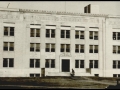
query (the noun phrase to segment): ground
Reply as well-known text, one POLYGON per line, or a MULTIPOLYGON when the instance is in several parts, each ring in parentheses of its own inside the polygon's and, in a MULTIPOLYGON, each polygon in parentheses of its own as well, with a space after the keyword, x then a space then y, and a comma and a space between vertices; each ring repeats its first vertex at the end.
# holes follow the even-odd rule
POLYGON ((116 79, 118 78, 110 78, 94 77, 71 77, 73 78, 69 77, 48 77, 32 78, 21 78, 23 77, 16 78, 12 78, 8 77, 10 78, 0 78, 0 88, 23 88, 32 89, 32 88, 36 89, 40 88, 38 89, 43 89, 45 88, 52 89, 50 88, 55 89, 57 88, 60 89, 66 88, 69 89, 67 88, 72 89, 83 89, 81 88, 86 89, 103 89, 108 86, 111 85, 116 85, 116 79))

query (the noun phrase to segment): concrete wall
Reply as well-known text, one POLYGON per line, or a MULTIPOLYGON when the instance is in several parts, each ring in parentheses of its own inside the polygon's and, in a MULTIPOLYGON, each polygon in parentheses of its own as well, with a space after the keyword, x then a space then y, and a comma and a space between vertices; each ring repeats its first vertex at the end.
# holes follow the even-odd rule
POLYGON ((82 16, 58 15, 44 14, 46 15, 40 14, 31 13, 13 12, 8 13, 6 12, 2 12, 2 14, 6 14, 13 15, 13 16, 17 15, 20 17, 15 19, 4 18, 0 18, 0 30, 1 28, 0 37, 0 77, 29 77, 30 72, 31 73, 36 73, 41 74, 41 68, 45 68, 45 59, 55 59, 55 68, 46 68, 45 71, 45 75, 48 76, 68 76, 71 74, 68 72, 66 73, 61 71, 61 63, 62 59, 70 59, 70 73, 72 68, 75 70, 75 75, 78 76, 94 76, 94 74, 99 74, 100 77, 112 77, 112 73, 119 73, 118 70, 113 70, 112 67, 112 60, 115 59, 119 59, 119 55, 113 55, 112 52, 112 45, 118 45, 120 44, 116 41, 112 41, 112 34, 113 28, 112 30, 112 25, 109 25, 109 19, 105 20, 105 17, 96 17, 82 16), (11 25, 15 27, 15 36, 12 37, 8 36, 3 36, 3 26, 8 26, 6 25, 11 25), (98 60, 99 64, 99 68, 97 69, 91 69, 91 73, 86 73, 86 68, 89 68, 89 60, 98 60), (8 68, 10 67, 4 68, 3 65, 3 58, 14 58, 14 67, 12 68, 8 68), (10 42, 10 41, 14 42, 14 51, 3 51, 3 42, 5 41, 10 42), (69 55, 63 54, 65 53, 60 52, 60 44, 70 44, 70 51, 69 55), (40 37, 30 37, 30 29, 31 27, 40 28, 40 37), (52 28, 56 29, 55 33, 56 33, 55 38, 46 38, 45 34, 46 32, 46 28, 52 29, 52 28), (30 61, 30 59, 40 59, 40 68, 31 68, 29 67, 30 61), (30 52, 30 43, 40 43, 40 52, 30 52), (45 52, 45 44, 47 43, 55 43, 55 51, 57 52, 45 52), (60 38, 61 29, 70 30, 70 39, 64 39, 60 38), (99 33, 99 40, 90 40, 89 37, 89 31, 98 31, 99 33), (85 68, 81 69, 82 68, 75 68, 75 59, 83 59, 85 63, 85 68), (81 40, 82 39, 75 39, 75 30, 83 30, 85 35, 85 39, 81 40), (84 53, 75 53, 75 44, 84 44, 85 48, 84 53), (89 45, 99 45, 99 53, 89 53, 89 45), (7 24, 2 22, 13 22, 16 24, 7 24), (39 26, 32 26, 29 24, 42 24, 39 26), (66 27, 62 28, 61 25, 67 25, 72 27, 66 27), (77 28, 74 26, 83 26, 86 28, 77 28), (98 27, 98 29, 92 29, 88 27, 98 27), (73 22, 69 21, 68 17, 73 19, 73 22), (36 15, 40 15, 38 16, 44 18, 35 18, 36 15), (45 26, 48 25, 56 25, 55 27, 51 26, 45 26), (33 15, 35 19, 32 18, 33 15), (78 20, 76 19, 74 18, 78 18, 78 20), (112 70, 113 72, 110 71, 112 70))

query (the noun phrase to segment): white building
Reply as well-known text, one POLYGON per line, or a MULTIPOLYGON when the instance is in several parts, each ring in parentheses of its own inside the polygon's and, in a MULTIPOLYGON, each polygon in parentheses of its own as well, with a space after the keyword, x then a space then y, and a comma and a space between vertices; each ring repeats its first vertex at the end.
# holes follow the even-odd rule
POLYGON ((69 76, 72 68, 73 68, 75 72, 75 76, 89 76, 110 77, 120 77, 120 16, 116 16, 99 14, 93 14, 89 12, 81 13, 56 12, 48 11, 31 10, 23 9, 16 9, 0 8, 0 65, 0 77, 28 77, 32 76, 36 77, 47 76, 69 76))

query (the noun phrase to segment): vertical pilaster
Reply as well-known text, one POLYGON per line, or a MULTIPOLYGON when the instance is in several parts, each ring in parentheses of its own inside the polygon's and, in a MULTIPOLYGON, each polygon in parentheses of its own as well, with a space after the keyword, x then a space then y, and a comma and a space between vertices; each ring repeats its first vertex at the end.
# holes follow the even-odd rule
POLYGON ((85 68, 89 68, 89 27, 86 27, 85 30, 85 49, 84 47, 85 51, 85 68))
POLYGON ((45 68, 45 24, 43 22, 41 25, 41 34, 40 32, 41 36, 40 34, 41 38, 41 42, 40 45, 41 43, 40 51, 41 53, 41 57, 40 61, 41 63, 40 64, 41 68, 45 68))
POLYGON ((56 45, 55 52, 56 55, 55 56, 56 61, 55 62, 55 68, 59 70, 60 70, 60 64, 61 66, 60 59, 60 26, 61 25, 57 24, 55 34, 55 40, 56 44, 55 47, 56 45))
POLYGON ((75 27, 73 26, 71 26, 71 30, 70 34, 71 38, 70 36, 71 40, 71 44, 70 42, 71 46, 70 44, 71 56, 72 56, 71 59, 71 63, 70 61, 71 65, 70 63, 71 67, 70 65, 70 71, 73 67, 74 70, 75 66, 75 27))

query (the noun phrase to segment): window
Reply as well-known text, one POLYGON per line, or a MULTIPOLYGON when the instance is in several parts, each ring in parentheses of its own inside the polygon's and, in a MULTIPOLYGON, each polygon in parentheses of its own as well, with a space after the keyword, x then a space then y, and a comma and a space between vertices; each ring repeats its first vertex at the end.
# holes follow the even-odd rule
POLYGON ((14 36, 14 27, 4 27, 4 36, 14 36))
POLYGON ((89 31, 89 39, 98 40, 98 31, 89 31))
POLYGON ((116 54, 120 54, 120 46, 113 46, 113 53, 116 54))
POLYGON ((116 68, 120 69, 120 60, 113 60, 113 69, 117 69, 116 68))
POLYGON ((75 33, 75 39, 84 39, 84 31, 80 31, 76 30, 75 33))
POLYGON ((14 51, 14 42, 4 42, 3 50, 6 51, 14 51))
POLYGON ((82 45, 76 44, 75 47, 75 52, 78 53, 84 53, 84 45, 82 45))
POLYGON ((84 68, 84 60, 75 60, 75 68, 84 68))
POLYGON ((40 59, 30 59, 30 68, 39 68, 40 66, 40 59))
POLYGON ((55 52, 55 44, 46 43, 46 52, 55 52))
POLYGON ((98 53, 98 45, 90 45, 89 47, 90 49, 89 48, 89 53, 98 53))
POLYGON ((70 30, 61 30, 61 38, 70 38, 70 30))
POLYGON ((30 43, 30 51, 32 52, 37 51, 35 52, 40 52, 40 43, 30 43))
POLYGON ((113 74, 113 77, 117 77, 117 74, 113 74))
POLYGON ((31 73, 30 76, 31 77, 40 77, 40 74, 39 73, 33 74, 35 73, 31 73))
POLYGON ((55 68, 55 59, 46 59, 45 63, 45 67, 48 68, 55 68))
POLYGON ((120 32, 113 32, 113 40, 120 40, 120 32))
POLYGON ((94 74, 95 77, 99 77, 99 74, 94 74))
POLYGON ((12 58, 3 58, 3 67, 14 67, 14 59, 12 58))
POLYGON ((40 29, 38 28, 30 28, 30 37, 40 37, 40 29))
POLYGON ((61 44, 61 50, 59 51, 64 52, 70 52, 70 44, 61 44))
POLYGON ((55 29, 46 29, 46 37, 53 38, 55 38, 55 29))
POLYGON ((98 68, 98 60, 89 60, 89 68, 98 68))

